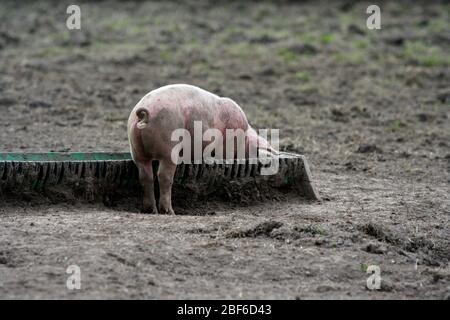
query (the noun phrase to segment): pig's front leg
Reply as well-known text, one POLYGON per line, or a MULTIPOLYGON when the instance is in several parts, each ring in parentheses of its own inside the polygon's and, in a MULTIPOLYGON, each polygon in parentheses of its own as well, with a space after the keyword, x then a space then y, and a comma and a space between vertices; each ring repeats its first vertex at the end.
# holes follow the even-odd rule
POLYGON ((159 208, 159 212, 165 214, 175 214, 172 205, 171 199, 173 179, 175 174, 176 169, 176 165, 170 160, 161 160, 159 164, 158 174, 158 178, 160 194, 159 208))
POLYGON ((152 161, 150 161, 145 164, 138 164, 139 174, 139 181, 143 188, 143 213, 157 213, 156 202, 154 192, 154 178, 152 166, 152 161))

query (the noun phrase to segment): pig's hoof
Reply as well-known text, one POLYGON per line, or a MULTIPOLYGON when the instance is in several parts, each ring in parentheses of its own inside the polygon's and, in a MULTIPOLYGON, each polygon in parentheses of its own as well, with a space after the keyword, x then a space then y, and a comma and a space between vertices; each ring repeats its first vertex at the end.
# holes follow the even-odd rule
POLYGON ((141 209, 140 213, 147 214, 157 214, 158 212, 156 208, 149 207, 145 207, 141 209))
POLYGON ((159 211, 161 214, 175 215, 175 213, 173 209, 171 208, 167 209, 163 208, 160 208, 159 211))

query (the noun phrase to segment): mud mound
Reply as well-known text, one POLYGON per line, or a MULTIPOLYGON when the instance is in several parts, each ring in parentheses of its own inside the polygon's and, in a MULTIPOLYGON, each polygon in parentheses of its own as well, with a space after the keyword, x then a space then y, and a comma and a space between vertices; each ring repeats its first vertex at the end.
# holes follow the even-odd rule
POLYGON ((270 237, 273 230, 282 227, 283 223, 276 221, 265 221, 250 228, 243 230, 235 230, 229 231, 226 235, 226 237, 231 238, 243 238, 248 237, 252 238, 259 237, 270 237))

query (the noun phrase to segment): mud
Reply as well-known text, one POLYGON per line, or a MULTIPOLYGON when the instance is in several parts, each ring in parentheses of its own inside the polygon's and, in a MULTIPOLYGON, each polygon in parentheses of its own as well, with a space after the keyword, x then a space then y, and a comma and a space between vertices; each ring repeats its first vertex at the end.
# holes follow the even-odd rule
POLYGON ((135 208, 70 201, 66 203, 0 200, 0 298, 235 298, 442 299, 450 297, 450 232, 449 228, 450 116, 449 4, 443 3, 382 2, 382 30, 367 30, 365 2, 250 3, 164 2, 81 2, 82 30, 68 31, 65 22, 69 2, 0 2, 0 151, 36 152, 59 151, 128 151, 126 123, 130 110, 147 91, 171 83, 189 83, 238 101, 254 128, 280 128, 281 149, 307 155, 322 202, 314 204, 292 196, 243 206, 238 200, 227 205, 208 202, 185 208, 178 216, 142 215, 135 208), (76 263, 82 271, 82 289, 71 291, 66 288, 66 267, 76 263), (382 279, 380 290, 367 290, 368 266, 379 265, 382 279))

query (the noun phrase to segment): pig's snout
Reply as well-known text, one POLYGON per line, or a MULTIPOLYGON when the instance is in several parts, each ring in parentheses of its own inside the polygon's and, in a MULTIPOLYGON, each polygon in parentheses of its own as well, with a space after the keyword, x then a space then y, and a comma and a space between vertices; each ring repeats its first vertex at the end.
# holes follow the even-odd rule
POLYGON ((137 127, 138 129, 142 129, 146 127, 149 121, 149 115, 148 110, 142 107, 141 107, 136 110, 136 114, 138 118, 137 127))

